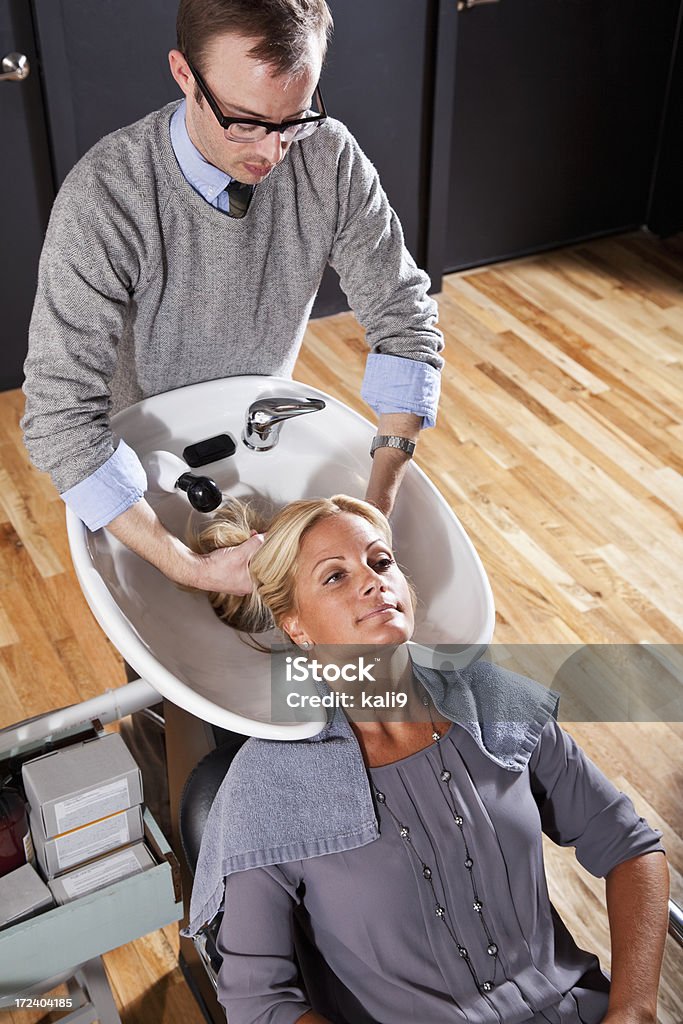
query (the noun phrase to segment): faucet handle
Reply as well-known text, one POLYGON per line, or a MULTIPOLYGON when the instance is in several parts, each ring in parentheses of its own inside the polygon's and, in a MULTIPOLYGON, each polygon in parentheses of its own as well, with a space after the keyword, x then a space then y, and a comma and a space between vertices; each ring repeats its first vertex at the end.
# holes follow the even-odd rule
POLYGON ((249 421, 264 423, 266 416, 270 423, 282 422, 287 419, 312 412, 321 410, 325 408, 325 402, 319 399, 309 398, 304 399, 293 396, 287 396, 279 397, 273 396, 257 400, 250 406, 247 415, 249 421))
POLYGON ((324 409, 327 405, 323 400, 314 398, 299 398, 295 396, 272 396, 254 401, 249 407, 246 416, 245 428, 242 437, 244 444, 252 450, 263 451, 270 450, 278 443, 280 426, 285 420, 324 409))

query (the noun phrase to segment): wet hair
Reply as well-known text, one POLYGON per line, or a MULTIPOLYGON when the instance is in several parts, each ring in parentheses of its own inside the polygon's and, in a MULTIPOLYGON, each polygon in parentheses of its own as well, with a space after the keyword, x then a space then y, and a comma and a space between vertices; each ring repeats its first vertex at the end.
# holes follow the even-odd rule
POLYGON ((299 500, 288 504, 268 524, 255 507, 232 498, 227 498, 210 523, 194 535, 187 535, 188 545, 198 552, 207 553, 220 547, 233 546, 247 540, 254 530, 267 534, 265 541, 250 560, 249 570, 255 584, 253 592, 245 597, 223 593, 209 593, 210 601, 220 618, 233 627, 248 633, 262 632, 274 625, 280 627, 283 620, 296 606, 295 590, 301 544, 308 531, 318 522, 343 513, 357 515, 373 525, 391 547, 391 529, 386 517, 374 506, 362 500, 344 495, 337 495, 328 499, 299 500))
POLYGON ((311 62, 310 44, 312 37, 319 40, 323 57, 332 31, 332 17, 325 0, 180 0, 176 21, 177 47, 202 75, 205 71, 207 50, 212 40, 223 34, 234 33, 257 41, 248 52, 249 56, 270 66, 277 74, 295 77, 302 73, 311 62))

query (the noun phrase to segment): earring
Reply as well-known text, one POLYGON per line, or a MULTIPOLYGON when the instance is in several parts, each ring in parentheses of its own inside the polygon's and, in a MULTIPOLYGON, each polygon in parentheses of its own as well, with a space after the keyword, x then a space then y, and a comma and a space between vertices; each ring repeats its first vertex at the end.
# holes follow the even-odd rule
POLYGON ((303 641, 301 645, 302 647, 303 648, 307 650, 308 649, 312 646, 310 642, 308 641, 303 641))

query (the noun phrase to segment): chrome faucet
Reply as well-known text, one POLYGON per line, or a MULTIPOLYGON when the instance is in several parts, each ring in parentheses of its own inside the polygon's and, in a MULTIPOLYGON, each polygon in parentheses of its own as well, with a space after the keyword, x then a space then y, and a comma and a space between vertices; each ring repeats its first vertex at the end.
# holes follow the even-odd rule
POLYGON ((285 420, 324 409, 326 403, 319 399, 307 399, 292 397, 270 397, 257 400, 251 404, 247 412, 245 426, 241 439, 247 447, 256 451, 268 451, 277 445, 282 424, 285 420))

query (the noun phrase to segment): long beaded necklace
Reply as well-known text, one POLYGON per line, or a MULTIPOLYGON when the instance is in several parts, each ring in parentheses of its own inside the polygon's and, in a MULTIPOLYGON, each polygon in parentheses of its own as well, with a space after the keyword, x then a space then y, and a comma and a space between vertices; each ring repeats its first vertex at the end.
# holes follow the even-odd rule
POLYGON ((423 696, 422 703, 427 707, 432 727, 432 739, 436 745, 441 763, 440 780, 445 786, 446 798, 455 824, 462 841, 465 857, 463 862, 469 876, 472 887, 473 897, 472 908, 477 915, 485 934, 487 942, 487 954, 492 958, 493 972, 490 980, 481 981, 471 961, 469 952, 465 945, 461 942, 449 920, 447 909, 439 902, 433 882, 433 870, 423 859, 414 847, 409 827, 396 816, 386 802, 386 795, 374 786, 376 802, 386 809, 397 827, 400 837, 405 841, 412 856, 419 862, 422 875, 430 887, 434 904, 435 915, 445 926, 460 955, 464 960, 479 991, 483 994, 491 993, 496 983, 496 973, 498 966, 498 947, 494 940, 483 913, 483 902, 479 894, 473 872, 474 864, 464 830, 464 818, 458 811, 450 785, 451 773, 446 767, 440 743, 441 736, 435 725, 431 710, 429 697, 423 696))

